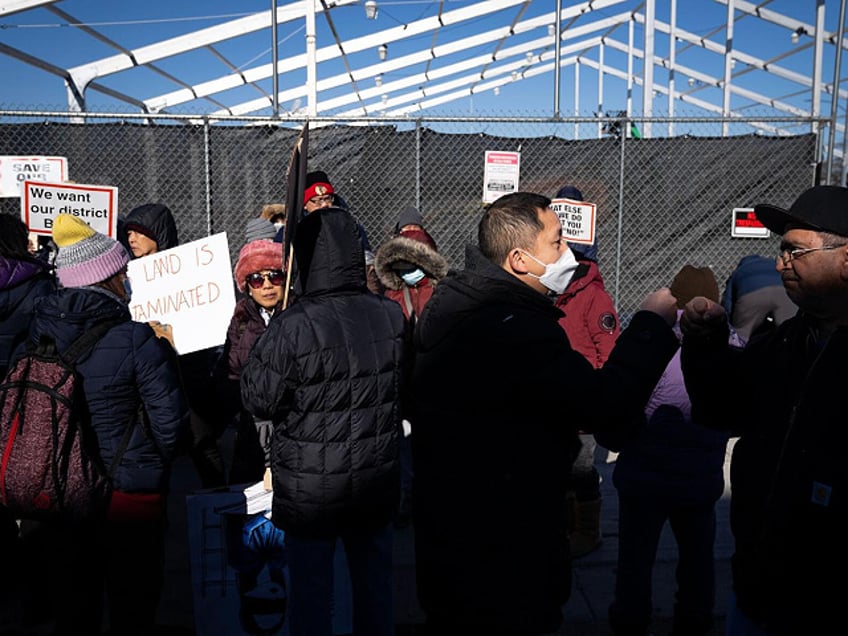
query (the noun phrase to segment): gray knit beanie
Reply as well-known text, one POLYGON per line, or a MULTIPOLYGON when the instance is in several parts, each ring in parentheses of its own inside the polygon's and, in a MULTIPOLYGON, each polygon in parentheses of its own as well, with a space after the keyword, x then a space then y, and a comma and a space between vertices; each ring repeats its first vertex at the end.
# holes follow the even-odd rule
POLYGON ((257 217, 247 222, 245 232, 246 243, 260 239, 268 239, 272 240, 276 237, 277 230, 274 225, 270 220, 261 217, 257 217))

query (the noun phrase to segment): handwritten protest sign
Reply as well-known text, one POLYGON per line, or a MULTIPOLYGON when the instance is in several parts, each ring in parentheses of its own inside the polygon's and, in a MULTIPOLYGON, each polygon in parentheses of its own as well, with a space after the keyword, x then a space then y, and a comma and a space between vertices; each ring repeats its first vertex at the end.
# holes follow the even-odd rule
POLYGON ((217 234, 131 261, 127 267, 132 289, 131 309, 133 320, 141 322, 156 320, 172 326, 177 353, 183 354, 223 344, 226 338, 226 332, 235 307, 235 296, 229 250, 226 233, 217 234))
POLYGON ((97 231, 113 238, 117 238, 118 206, 118 188, 110 186, 63 183, 47 183, 39 181, 24 181, 21 199, 21 218, 33 234, 51 235, 54 221, 59 214, 70 214, 78 217, 97 231))
POLYGON ((24 181, 61 182, 68 180, 68 163, 66 157, 38 156, 20 156, 2 155, 0 159, 0 197, 18 197, 22 195, 24 181))
POLYGON ((594 203, 563 198, 552 199, 551 207, 559 218, 562 226, 562 235, 568 242, 591 245, 595 240, 596 214, 596 207, 594 203))

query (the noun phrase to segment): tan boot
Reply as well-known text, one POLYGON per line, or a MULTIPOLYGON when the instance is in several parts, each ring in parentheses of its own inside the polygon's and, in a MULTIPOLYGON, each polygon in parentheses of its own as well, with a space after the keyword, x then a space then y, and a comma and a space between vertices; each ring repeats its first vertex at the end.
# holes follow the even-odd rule
POLYGON ((575 527, 570 536, 571 557, 576 559, 584 556, 599 548, 602 542, 600 526, 601 499, 584 502, 574 500, 575 527))

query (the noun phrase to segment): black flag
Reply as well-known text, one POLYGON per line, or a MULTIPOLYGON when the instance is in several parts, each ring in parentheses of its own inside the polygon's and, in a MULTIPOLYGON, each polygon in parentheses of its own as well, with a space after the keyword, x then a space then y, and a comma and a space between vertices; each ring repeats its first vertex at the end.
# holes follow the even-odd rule
POLYGON ((286 210, 286 221, 283 234, 283 251, 286 267, 287 277, 283 308, 287 307, 294 267, 293 242, 299 222, 302 216, 303 200, 307 170, 308 140, 308 119, 304 124, 292 151, 287 171, 286 210))

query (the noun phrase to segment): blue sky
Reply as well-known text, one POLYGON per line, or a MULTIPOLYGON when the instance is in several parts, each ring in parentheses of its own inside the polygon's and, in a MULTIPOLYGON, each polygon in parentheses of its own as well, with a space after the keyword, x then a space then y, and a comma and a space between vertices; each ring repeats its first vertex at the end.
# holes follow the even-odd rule
MULTIPOLYGON (((130 2, 101 0, 66 0, 53 4, 129 50, 270 8, 270 0, 211 0, 130 2)), ((65 69, 116 54, 115 49, 89 36, 43 7, 29 11, 0 17, 0 42, 65 69)), ((440 112, 459 115, 550 115, 555 101, 552 73, 505 83, 496 90, 482 90, 440 106, 440 112)), ((68 100, 62 79, 0 53, 0 108, 66 109, 68 100)), ((748 16, 737 20, 733 48, 765 60, 791 52, 775 64, 808 76, 813 52, 809 36, 802 36, 797 46, 790 43, 791 30, 748 16)), ((440 3, 418 0, 379 1, 378 20, 366 20, 362 2, 333 9, 330 16, 343 41, 414 22, 437 11, 440 3)), ((503 26, 520 13, 514 8, 390 43, 388 60, 503 26)), ((192 84, 209 80, 234 72, 206 48, 156 62, 163 71, 192 84)), ((589 115, 598 109, 597 73, 581 66, 579 88, 580 102, 576 113, 574 66, 567 66, 561 73, 560 108, 561 115, 589 115)), ((706 37, 725 24, 726 4, 712 0, 677 0, 678 28, 706 37)), ((96 80, 115 90, 148 99, 174 91, 179 85, 147 68, 136 68, 96 80)), ((270 30, 250 34, 215 46, 240 71, 272 62, 270 30)), ((738 82, 750 89, 807 109, 811 94, 791 81, 737 65, 735 72, 744 70, 738 82)), ((697 47, 678 46, 677 62, 716 77, 722 74, 722 57, 697 47)), ((305 51, 305 24, 298 21, 278 25, 279 59, 305 51)), ((808 24, 815 23, 815 1, 776 0, 760 5, 808 24)), ((623 80, 607 77, 604 84, 604 107, 606 111, 625 108, 626 86, 623 80)), ((574 27, 641 7, 643 3, 627 1, 582 16, 574 27)), ((261 97, 260 92, 248 84, 214 97, 228 106, 261 97)), ((138 110, 95 91, 87 91, 88 107, 93 110, 138 110)), ((476 55, 491 53, 494 46, 487 44, 443 57, 429 65, 430 69, 476 55)), ((355 70, 379 63, 376 47, 349 55, 348 64, 355 70)), ((189 113, 216 111, 219 107, 207 100, 195 100, 175 106, 174 111, 189 113)), ((319 14, 316 19, 317 47, 332 45, 334 39, 326 20, 319 14)), ((527 7, 522 20, 555 10, 554 0, 536 0, 527 7)), ((280 76, 280 90, 304 85, 307 74, 301 69, 280 76)), ((318 79, 348 72, 343 62, 339 59, 318 65, 318 79)), ((837 30, 840 0, 826 0, 826 30, 837 30)), ((827 46, 823 61, 824 81, 833 81, 834 46, 827 46)), ((426 63, 384 74, 384 84, 425 69, 426 63)), ((605 64, 626 67, 626 54, 606 46, 605 64)), ((755 115, 762 109, 743 97, 734 95, 732 109, 750 108, 755 115)), ((669 0, 656 0, 657 20, 669 21, 669 0)), ((320 101, 352 91, 348 85, 319 93, 320 101)), ((443 11, 453 11, 476 3, 465 0, 446 1, 443 11)), ((510 47, 541 36, 539 31, 510 38, 510 47)), ((667 112, 667 98, 660 96, 654 101, 654 115, 667 112)), ((657 35, 657 54, 668 55, 668 38, 657 35)), ((280 103, 281 110, 293 110, 304 105, 303 99, 280 103)), ((715 100, 718 89, 700 87, 699 94, 715 100)), ((677 114, 693 114, 692 108, 678 101, 677 114)), ((654 81, 665 83, 668 73, 657 68, 654 81)), ((257 83, 269 94, 273 87, 269 78, 257 83)), ((635 88, 634 112, 640 111, 639 87, 635 88)), ((636 43, 641 46, 642 25, 635 27, 636 43)), ((360 82, 360 89, 374 87, 373 78, 360 82)), ((677 79, 678 90, 685 90, 685 76, 677 79)), ((584 54, 597 62, 596 48, 584 54)), ((829 99, 821 105, 826 115, 830 111, 829 99)), ((722 30, 711 39, 724 43, 722 30)), ((634 72, 641 73, 641 61, 635 60, 634 72)), ((570 0, 562 0, 563 8, 576 4, 570 0)), ((271 107, 253 114, 270 115, 271 107)), ((848 69, 848 56, 843 56, 843 68, 848 69)), ((298 3, 278 1, 278 6, 298 3)))

